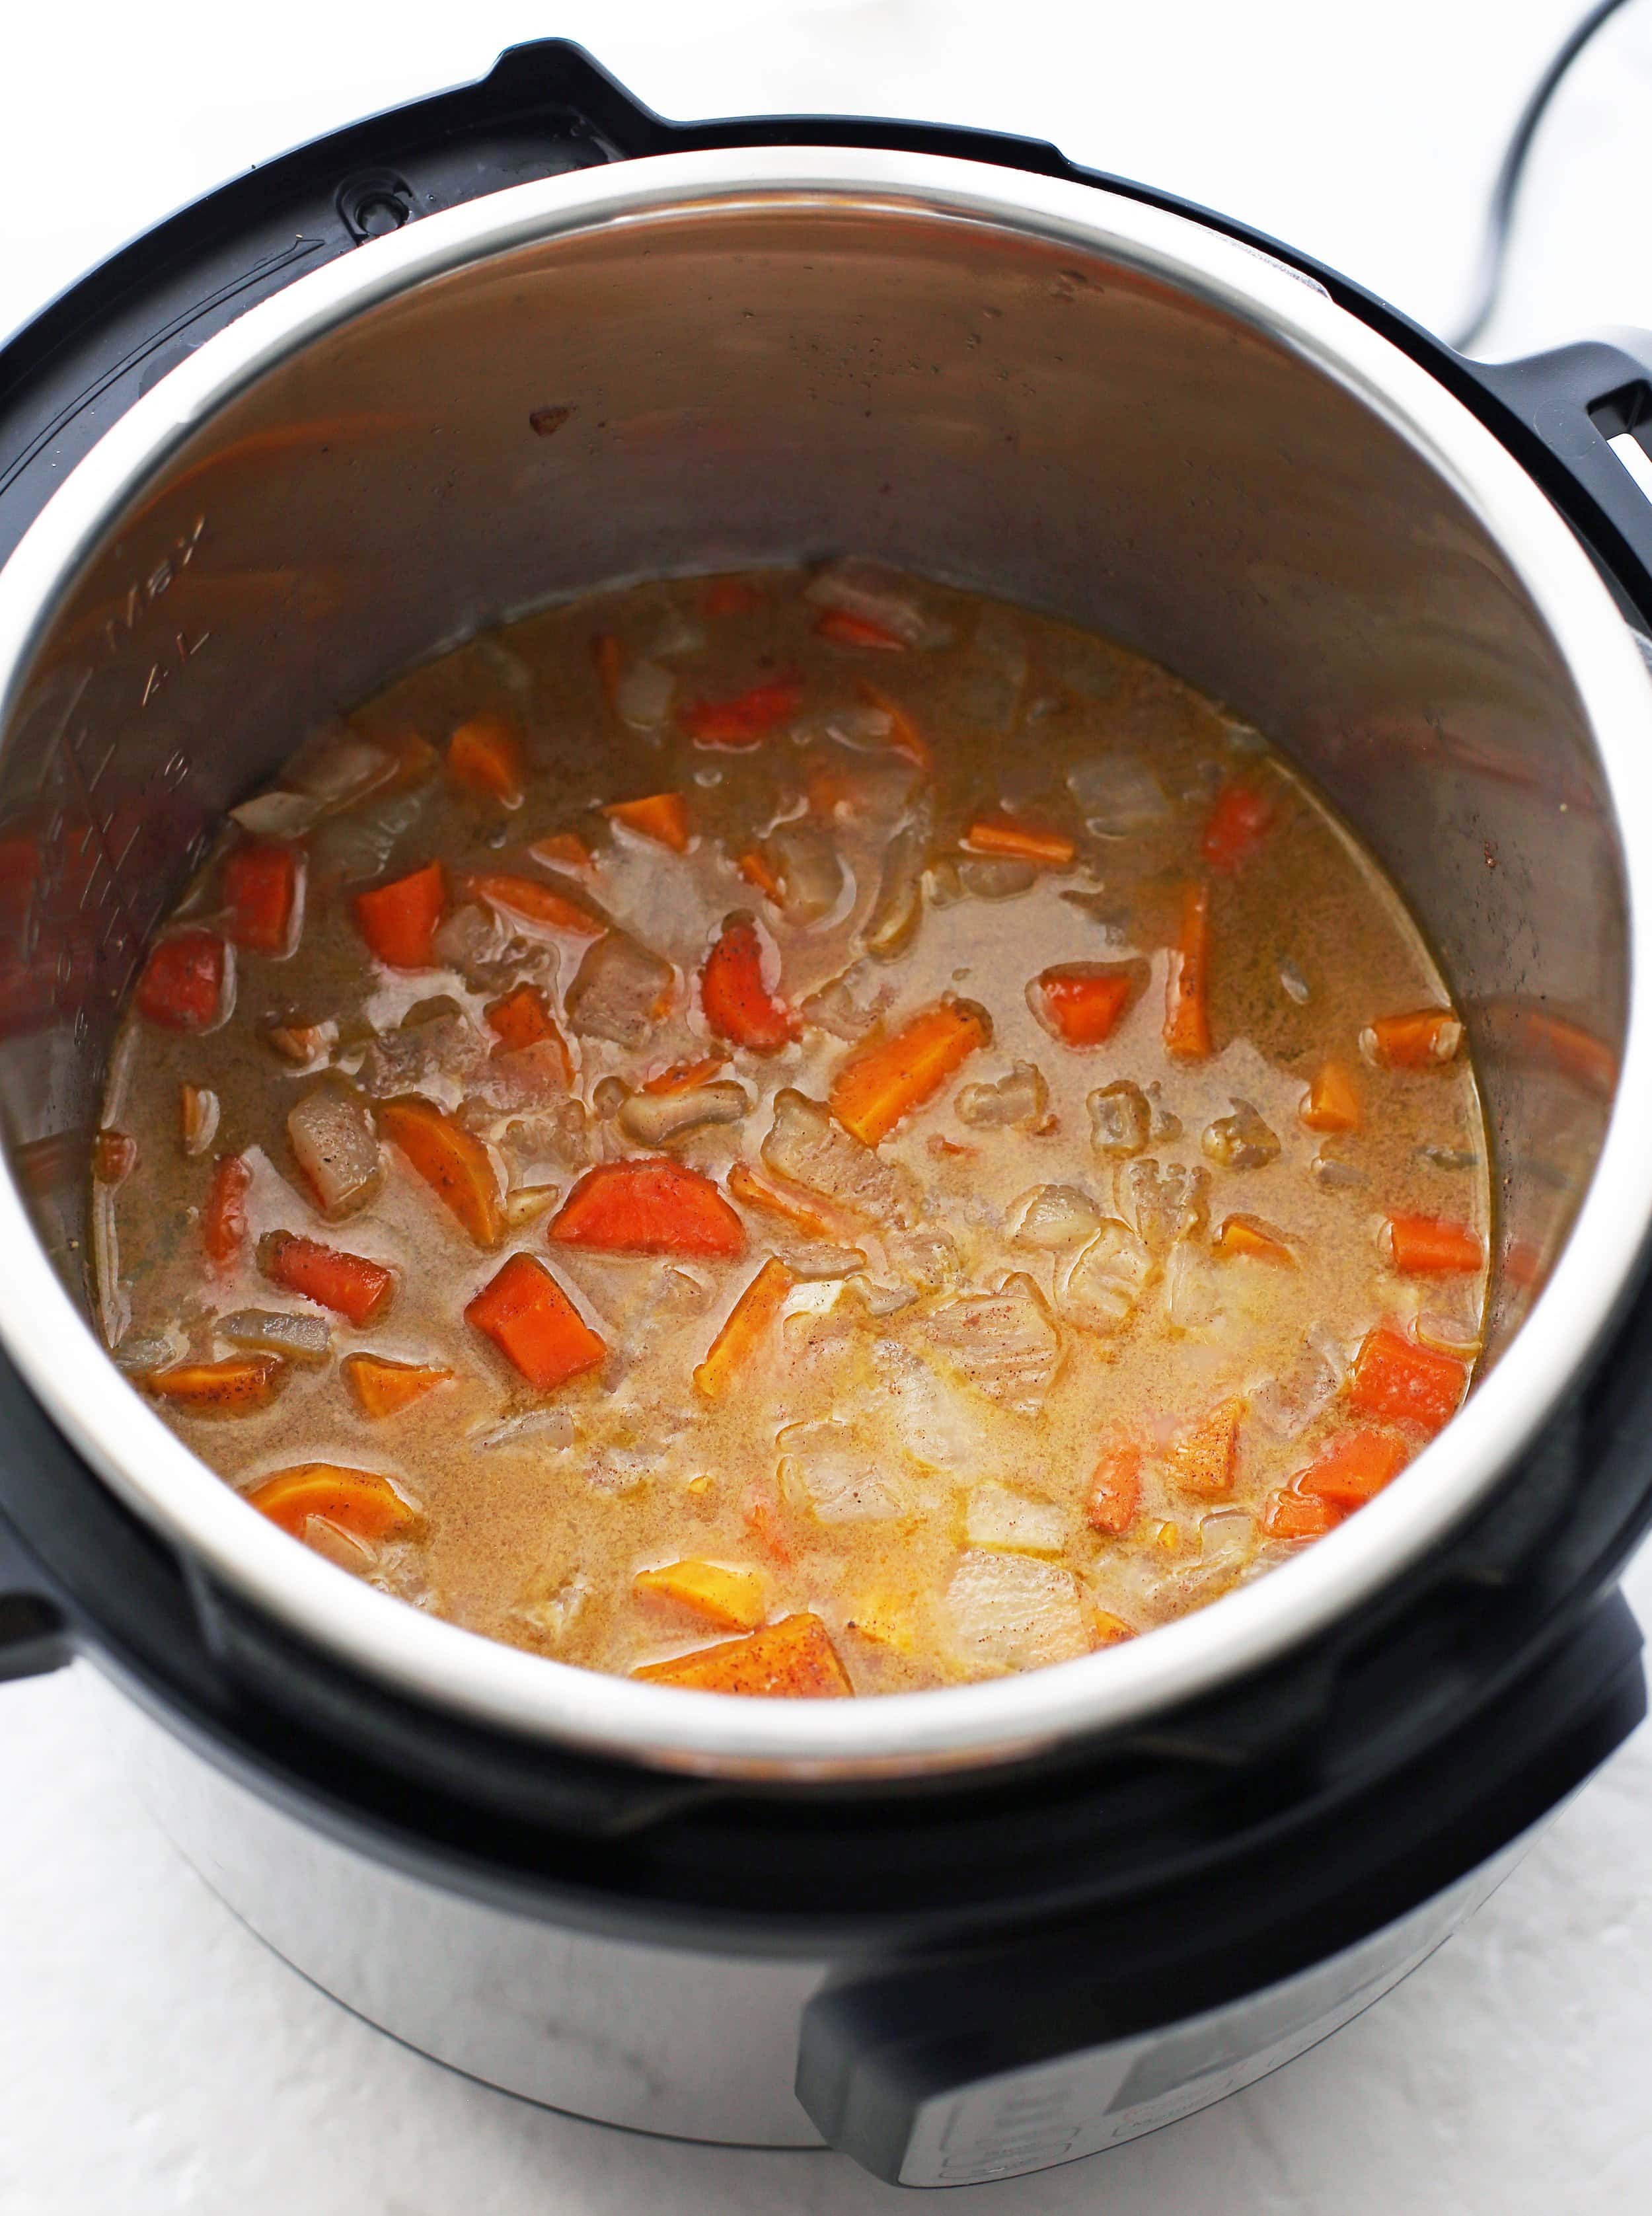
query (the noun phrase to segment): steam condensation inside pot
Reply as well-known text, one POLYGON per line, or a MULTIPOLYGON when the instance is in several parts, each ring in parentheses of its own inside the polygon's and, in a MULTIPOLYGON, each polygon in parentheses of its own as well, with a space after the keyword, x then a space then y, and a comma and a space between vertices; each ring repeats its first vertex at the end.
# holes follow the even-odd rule
POLYGON ((102 1327, 115 1357, 197 1452, 286 1530, 360 1578, 479 1632, 586 1666, 734 1692, 875 1695, 1027 1670, 1145 1634, 1290 1557, 1390 1483, 1459 1405, 1480 1346, 1490 1210, 1485 1132, 1459 1023, 1425 945, 1378 868, 1262 736, 1140 656, 1053 622, 856 563, 644 585, 560 606, 447 654, 304 745, 273 788, 246 801, 146 957, 114 1057, 95 1164, 93 1232, 102 1327))

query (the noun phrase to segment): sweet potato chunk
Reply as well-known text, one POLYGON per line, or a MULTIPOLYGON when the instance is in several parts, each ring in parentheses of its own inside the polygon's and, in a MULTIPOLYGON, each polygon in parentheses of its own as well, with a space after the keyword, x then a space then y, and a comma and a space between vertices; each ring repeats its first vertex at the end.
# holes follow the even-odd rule
POLYGON ((247 1501, 292 1536, 303 1538, 310 1517, 316 1517, 370 1544, 409 1528, 418 1521, 417 1511, 396 1492, 390 1480, 381 1475, 321 1462, 298 1464, 267 1477, 245 1494, 247 1501))
POLYGON ((795 1283, 792 1273, 777 1258, 771 1256, 745 1288, 692 1376, 696 1389, 704 1399, 721 1399, 735 1382, 750 1357, 771 1329, 795 1283))
POLYGON ((760 1572, 748 1568, 734 1568, 700 1560, 685 1560, 637 1573, 633 1580, 633 1590, 640 1597, 678 1607, 720 1628, 749 1632, 761 1623, 765 1611, 767 1582, 760 1572))
POLYGON ((736 1640, 634 1671, 635 1678, 692 1690, 770 1697, 839 1697, 851 1696, 853 1690, 820 1617, 804 1611, 736 1640))
POLYGON ((448 1368, 403 1362, 359 1352, 347 1356, 341 1366, 346 1382, 360 1413, 372 1419, 381 1419, 402 1412, 454 1376, 448 1368))
POLYGON ((267 1407, 286 1378, 287 1364, 275 1356, 241 1354, 214 1362, 185 1362, 150 1373, 142 1380, 147 1389, 181 1411, 193 1414, 235 1416, 267 1407))

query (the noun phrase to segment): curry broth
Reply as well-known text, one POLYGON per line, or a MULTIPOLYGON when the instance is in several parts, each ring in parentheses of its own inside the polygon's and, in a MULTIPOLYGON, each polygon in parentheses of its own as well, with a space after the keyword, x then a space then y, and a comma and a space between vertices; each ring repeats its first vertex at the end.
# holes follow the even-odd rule
POLYGON ((230 827, 166 931, 224 936, 227 858, 249 843, 284 847, 299 865, 285 951, 234 947, 214 1009, 197 1024, 141 986, 112 1061, 92 1227, 105 1335, 191 1448, 240 1488, 311 1461, 388 1479, 393 1528, 320 1511, 292 1527, 356 1573, 474 1630, 597 1670, 632 1671, 803 1613, 819 1618, 856 1693, 924 1688, 1066 1658, 1196 1609, 1330 1526, 1373 1481, 1337 1464, 1350 1434, 1385 1439, 1376 1480, 1416 1451, 1448 1409, 1377 1376, 1377 1353, 1465 1382, 1477 1347, 1490 1211, 1487 1147, 1473 1075, 1428 948, 1374 863, 1260 736, 1153 664, 1092 637, 1008 607, 844 566, 641 586, 534 615, 420 668, 309 746, 279 785, 298 799, 230 827), (740 1219, 739 1253, 614 1253, 555 1235, 572 1191, 593 1167, 664 1157, 703 1176, 740 1219), (603 1347, 600 1363, 537 1392, 464 1312, 515 1252, 544 1264, 603 1347), (937 1008, 962 1055, 865 1155, 823 1109, 849 1065, 937 1008), (385 1131, 386 1104, 412 1096, 480 1142, 506 1218, 486 1251, 385 1131), (319 1085, 378 1130, 378 1181, 359 1208, 329 1221, 296 1160, 287 1117, 319 1085), (768 1052, 716 1034, 699 980, 731 914, 755 920, 763 999, 797 1035, 768 1052), (271 1278, 279 1233, 298 1234, 393 1271, 393 1296, 361 1327, 271 1278), (308 1344, 235 1413, 175 1382, 200 1364, 246 1363, 222 1325, 243 1312, 307 1319, 308 1344), (428 964, 390 967, 369 949, 356 896, 442 861, 446 893, 428 964), (738 1297, 771 1255, 784 1301, 712 1399, 694 1376, 738 1297), (1167 995, 1189 976, 1188 887, 1208 897, 1208 1054, 1166 1052, 1167 995), (392 1415, 365 1414, 343 1363, 354 1352, 451 1373, 392 1415), (530 880, 592 920, 569 931, 466 890, 476 878, 530 880), (224 1161, 243 1163, 244 1232, 220 1260, 203 1248, 224 1161), (565 1043, 511 1047, 497 1010, 525 982, 565 1043), (1328 1064, 1353 1096, 1358 1129, 1310 1129, 1301 1111, 1328 1064), (1030 981, 1085 964, 1065 1016, 1030 981), (637 1574, 682 1563, 738 1573, 712 1586, 637 1574), (673 808, 629 824, 604 809, 664 794, 673 808), (1381 1020, 1433 1010, 1422 1044, 1381 1020), (492 733, 479 773, 453 733, 492 733))

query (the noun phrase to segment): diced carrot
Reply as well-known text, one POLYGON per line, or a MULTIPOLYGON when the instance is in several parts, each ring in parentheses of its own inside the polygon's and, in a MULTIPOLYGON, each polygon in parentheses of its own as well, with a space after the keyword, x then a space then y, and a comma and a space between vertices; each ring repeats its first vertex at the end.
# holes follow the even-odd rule
POLYGON ((971 823, 963 843, 974 853, 1016 859, 1060 869, 1071 865, 1076 853, 1075 841, 1065 834, 1021 822, 1001 814, 978 818, 971 823))
POLYGON ((92 1148, 92 1175, 96 1183, 114 1186, 126 1180, 138 1163, 138 1142, 130 1135, 108 1127, 98 1130, 92 1148))
POLYGON ((218 1021, 223 1000, 225 972, 225 947, 215 933, 198 928, 177 933, 156 943, 150 949, 135 988, 135 1002, 141 1016, 163 1028, 182 1031, 201 1031, 218 1021))
POLYGON ((789 1567, 794 1560, 794 1549, 786 1531, 783 1512, 771 1490, 761 1484, 753 1484, 747 1491, 741 1503, 741 1520, 759 1546, 778 1567, 789 1567))
POLYGON ((1166 985, 1166 1011, 1163 1037, 1167 1054, 1179 1060, 1202 1059, 1213 1050, 1208 1012, 1209 898, 1207 885, 1193 882, 1183 890, 1178 940, 1170 951, 1166 985))
POLYGON ((498 1180, 486 1149, 479 1141, 433 1103, 418 1097, 402 1097, 383 1103, 378 1112, 379 1130, 404 1155, 411 1166, 451 1211, 478 1246, 488 1249, 499 1243, 502 1229, 498 1180))
POLYGON ((788 1697, 838 1697, 852 1696, 852 1689, 820 1618, 811 1613, 799 1613, 740 1638, 634 1671, 634 1678, 686 1689, 752 1696, 788 1697))
POLYGON ((1263 1536, 1278 1541, 1310 1541, 1324 1536, 1342 1520, 1340 1513, 1329 1501, 1282 1488, 1269 1494, 1264 1503, 1261 1526, 1263 1536))
POLYGON ((717 1628, 747 1632, 760 1624, 766 1611, 767 1581, 760 1572, 749 1568, 733 1568, 692 1558, 638 1572, 633 1578, 633 1591, 639 1597, 677 1606, 717 1628))
POLYGON ((604 937, 610 926, 589 909, 546 885, 527 878, 503 873, 482 873, 465 879, 466 892, 498 908, 517 922, 588 939, 604 937))
POLYGON ((1460 1048, 1464 1029, 1459 1019, 1448 1008, 1427 1008, 1378 1019, 1360 1034, 1360 1046, 1366 1059, 1379 1067, 1414 1070, 1431 1070, 1452 1062, 1460 1048))
POLYGON ((515 1253, 464 1309, 467 1320, 488 1337, 537 1391, 549 1391, 600 1364, 608 1351, 602 1339, 585 1322, 550 1271, 531 1255, 515 1253))
POLYGON ((260 953, 281 954, 287 951, 298 896, 298 872, 297 858, 291 847, 272 843, 250 843, 236 848, 224 861, 220 883, 227 914, 225 935, 238 946, 260 953))
POLYGON ((1039 974, 1028 988, 1028 1002, 1047 1029, 1069 1046, 1082 1049, 1103 1043, 1109 1037, 1144 981, 1140 964, 1079 962, 1051 966, 1039 974))
POLYGON ((646 1157, 599 1165, 580 1178, 548 1228, 552 1240, 613 1253, 734 1259, 745 1252, 745 1230, 737 1214, 709 1179, 666 1157, 646 1157))
POLYGON ((700 980, 701 1005, 713 1031, 734 1043, 763 1055, 775 1053, 798 1036, 800 1025, 795 1015, 770 992, 763 978, 764 946, 752 917, 738 913, 728 918, 703 965, 700 980))
POLYGON ((623 673, 625 658, 623 643, 617 635, 605 633, 594 636, 592 643, 593 657, 599 682, 611 710, 614 707, 617 690, 623 673))
POLYGON ((1253 1216, 1234 1215, 1225 1219, 1213 1243, 1213 1251, 1221 1256, 1248 1258, 1282 1266, 1293 1267, 1297 1259, 1287 1240, 1276 1228, 1253 1216))
POLYGON ((218 1263, 229 1262, 236 1254, 247 1234, 245 1199, 252 1181, 250 1168, 239 1155, 225 1155, 218 1160, 201 1218, 202 1241, 209 1259, 218 1263))
POLYGON ((1094 1530, 1115 1536, 1123 1534, 1133 1521, 1139 1507, 1142 1448, 1138 1441, 1118 1437, 1104 1446, 1094 1470, 1086 1504, 1086 1519, 1094 1530))
POLYGON ((694 1089, 713 1079, 718 1071, 726 1066, 727 1056, 718 1055, 691 1062, 679 1062, 648 1077, 639 1089, 651 1096, 665 1096, 694 1089))
POLYGON ((346 1382, 362 1414, 378 1420, 394 1415, 419 1400, 438 1386, 451 1380, 454 1372, 443 1367, 397 1361, 360 1351, 346 1356, 341 1366, 346 1382))
POLYGON ((679 853, 686 852, 691 834, 687 804, 681 793, 666 792, 608 805, 602 811, 610 819, 679 853))
POLYGON ((902 755, 926 773, 934 768, 934 752, 909 711, 863 677, 857 686, 862 699, 869 705, 879 709, 890 718, 891 729, 887 743, 891 750, 902 755))
POLYGON ((758 747, 772 730, 793 718, 803 697, 801 678, 790 674, 758 684, 737 695, 719 699, 700 699, 682 708, 679 719, 695 744, 706 748, 741 751, 758 747))
POLYGON ((1431 1432, 1438 1431, 1456 1411, 1467 1384, 1466 1365, 1448 1355, 1410 1342, 1390 1324, 1371 1330, 1359 1349, 1349 1382, 1348 1400, 1354 1408, 1369 1416, 1414 1422, 1431 1432))
POLYGON ((1301 1122, 1309 1129, 1321 1133, 1345 1133, 1360 1130, 1362 1119, 1360 1099, 1351 1074, 1343 1065, 1332 1061, 1318 1068, 1298 1110, 1301 1122))
POLYGON ((185 1362, 150 1374, 141 1381, 149 1391, 189 1413, 207 1415, 239 1415, 268 1405, 286 1379, 287 1365, 277 1356, 243 1354, 212 1362, 185 1362))
POLYGON ((1237 779, 1226 785, 1219 795, 1203 832, 1202 853, 1207 865, 1220 875, 1233 875, 1260 852, 1272 822, 1275 804, 1273 797, 1237 779))
POLYGON ((736 866, 742 877, 762 891, 771 901, 780 904, 783 898, 783 885, 779 877, 758 848, 746 849, 737 859, 736 866))
POLYGON ((760 589, 740 577, 731 576, 709 579, 702 589, 701 604, 703 613, 709 619, 719 619, 756 612, 765 605, 765 596, 760 589))
POLYGON ((845 1227, 821 1211, 813 1201, 769 1182, 741 1161, 735 1161, 727 1174, 728 1189, 735 1199, 786 1222, 808 1236, 836 1240, 844 1235, 845 1227))
POLYGON ((838 1072, 830 1090, 828 1104, 839 1123, 865 1145, 875 1145, 907 1115, 928 1101, 972 1053, 991 1043, 992 1026, 984 1011, 967 1001, 944 1001, 914 1016, 896 1034, 852 1056, 838 1072))
POLYGON ((575 833, 563 831, 548 834, 531 844, 527 851, 535 861, 547 866, 571 868, 582 871, 589 868, 592 861, 591 851, 575 833))
POLYGON ((501 998, 487 1005, 484 1013, 499 1042, 495 1053, 517 1052, 544 1043, 555 1046, 566 1082, 571 1086, 574 1075, 573 1060, 568 1043, 547 1008, 541 991, 525 982, 501 998))
POLYGON ((693 1374, 694 1388, 704 1398, 715 1400, 724 1396, 777 1320, 795 1283, 792 1272, 776 1257, 771 1255, 746 1284, 693 1374))
POLYGON ((382 1475, 320 1462, 298 1464, 266 1478, 243 1495, 247 1501, 291 1536, 303 1539, 310 1518, 315 1517, 370 1544, 411 1527, 418 1521, 417 1512, 382 1475))
POLYGON ((843 609, 827 608, 817 619, 814 626, 816 634, 839 646, 879 651, 904 653, 908 650, 908 642, 869 618, 843 609))
POLYGON ((1408 1275, 1473 1274, 1484 1266, 1484 1252, 1480 1239, 1467 1225, 1446 1220, 1402 1214, 1388 1218, 1384 1229, 1384 1242, 1395 1271, 1408 1275))
POLYGON ((385 885, 356 895, 353 904, 357 924, 374 955, 388 967, 412 970, 433 965, 433 935, 442 916, 447 894, 443 865, 433 860, 419 870, 385 885))
POLYGON ((271 1281, 294 1293, 341 1314, 358 1327, 364 1327, 381 1315, 395 1289, 395 1272, 384 1265, 296 1234, 277 1231, 261 1240, 258 1253, 260 1267, 271 1281))
POLYGON ((1411 1458, 1412 1450, 1406 1441, 1393 1433, 1362 1428, 1348 1430, 1330 1441, 1311 1464, 1293 1480, 1299 1493, 1327 1501, 1342 1509, 1355 1509, 1385 1487, 1411 1458))
POLYGON ((1171 1474, 1182 1490, 1204 1497, 1223 1497, 1231 1493, 1237 1471, 1238 1431, 1245 1404, 1237 1400, 1219 1404, 1182 1432, 1173 1443, 1168 1458, 1171 1474))
POLYGON ((521 737, 512 719, 499 711, 483 711, 466 719, 454 729, 448 745, 447 766, 455 781, 483 797, 495 799, 509 810, 520 807, 525 793, 526 771, 521 737))
POLYGON ((1525 1060, 1551 1068, 1601 1099, 1610 1099, 1616 1087, 1619 1068, 1618 1055, 1606 1041, 1573 1020, 1533 1008, 1518 1006, 1495 1011, 1498 1029, 1512 1051, 1525 1060))

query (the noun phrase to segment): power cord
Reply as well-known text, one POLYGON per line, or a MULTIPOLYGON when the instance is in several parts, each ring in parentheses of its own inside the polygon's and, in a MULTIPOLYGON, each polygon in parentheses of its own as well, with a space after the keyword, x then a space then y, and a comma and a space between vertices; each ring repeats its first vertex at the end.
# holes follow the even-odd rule
POLYGON ((1559 49, 1531 95, 1508 142, 1492 194, 1469 311, 1456 332, 1448 335, 1448 342, 1459 353, 1466 353, 1489 322, 1500 294, 1507 259, 1514 210, 1526 159, 1538 126, 1553 96, 1575 60, 1600 29, 1624 3, 1624 0, 1598 0, 1559 49))

